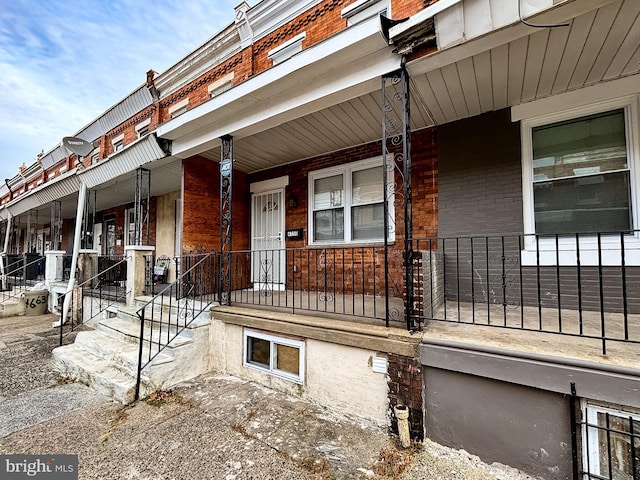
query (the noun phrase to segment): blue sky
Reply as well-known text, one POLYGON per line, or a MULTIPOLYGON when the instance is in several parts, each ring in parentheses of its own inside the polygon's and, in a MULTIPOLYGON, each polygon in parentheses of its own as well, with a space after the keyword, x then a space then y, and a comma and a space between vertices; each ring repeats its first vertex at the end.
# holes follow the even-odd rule
POLYGON ((81 128, 144 82, 149 68, 161 73, 200 45, 233 20, 233 8, 240 0, 0 0, 0 182, 17 175, 20 164, 31 165, 41 150, 48 151, 57 145, 63 137, 75 134, 81 128))

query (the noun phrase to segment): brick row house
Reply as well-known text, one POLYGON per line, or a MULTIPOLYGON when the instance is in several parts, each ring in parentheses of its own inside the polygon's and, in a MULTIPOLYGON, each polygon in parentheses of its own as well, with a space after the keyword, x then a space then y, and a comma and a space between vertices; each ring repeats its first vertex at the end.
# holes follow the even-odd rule
MULTIPOLYGON (((85 256, 97 259, 84 278, 121 264, 122 297, 101 302, 100 314, 87 321, 96 331, 79 333, 75 343, 56 349, 53 356, 62 371, 88 381, 97 375, 82 366, 96 364, 103 373, 112 368, 100 354, 113 340, 109 330, 132 331, 131 364, 138 367, 138 395, 211 370, 225 372, 396 427, 395 408, 408 408, 411 437, 431 439, 523 470, 541 478, 640 478, 640 222, 638 189, 640 178, 640 4, 633 0, 451 0, 425 1, 323 0, 284 2, 239 3, 231 24, 163 73, 149 72, 145 83, 75 135, 96 148, 80 159, 59 145, 0 187, 4 256, 56 252, 77 259, 63 264, 71 280, 47 273, 50 289, 65 297, 85 256)), ((132 383, 122 378, 106 389, 125 402, 134 398, 132 383)), ((94 281, 83 293, 84 317, 96 289, 94 281)))

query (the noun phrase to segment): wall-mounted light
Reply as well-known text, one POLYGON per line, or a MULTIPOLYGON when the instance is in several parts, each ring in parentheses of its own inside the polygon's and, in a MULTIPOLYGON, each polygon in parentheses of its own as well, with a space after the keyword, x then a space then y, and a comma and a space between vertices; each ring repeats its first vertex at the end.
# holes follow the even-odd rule
POLYGON ((298 197, 295 195, 291 195, 288 200, 287 203, 288 208, 297 208, 298 206, 298 197))

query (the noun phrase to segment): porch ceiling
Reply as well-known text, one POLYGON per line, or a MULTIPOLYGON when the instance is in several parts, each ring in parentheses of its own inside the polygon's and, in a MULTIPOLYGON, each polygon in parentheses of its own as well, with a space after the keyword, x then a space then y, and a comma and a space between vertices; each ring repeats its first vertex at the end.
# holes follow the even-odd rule
MULTIPOLYGON (((569 27, 535 29, 518 24, 472 42, 497 45, 484 51, 481 46, 460 45, 411 62, 407 66, 411 79, 411 125, 414 130, 446 123, 592 85, 640 74, 640 3, 636 0, 618 0, 568 19, 569 27), (439 55, 446 55, 456 60, 448 63, 439 55), (500 42, 490 35, 499 35, 508 41, 500 42), (462 53, 453 51, 460 48, 462 53)), ((381 139, 381 92, 377 90, 323 109, 249 136, 234 141, 234 156, 237 168, 248 173, 381 139)), ((219 147, 200 153, 213 161, 220 161, 219 147)))
MULTIPOLYGON (((526 29, 527 35, 520 35, 523 25, 512 26, 511 40, 484 51, 474 47, 474 43, 491 42, 490 38, 480 39, 436 53, 432 56, 417 60, 407 66, 413 81, 413 92, 438 125, 486 112, 500 109, 592 85, 640 73, 640 2, 636 0, 619 0, 566 20, 568 27, 526 29), (440 57, 459 58, 453 63, 443 62, 440 57)), ((507 36, 508 31, 498 32, 507 36)))

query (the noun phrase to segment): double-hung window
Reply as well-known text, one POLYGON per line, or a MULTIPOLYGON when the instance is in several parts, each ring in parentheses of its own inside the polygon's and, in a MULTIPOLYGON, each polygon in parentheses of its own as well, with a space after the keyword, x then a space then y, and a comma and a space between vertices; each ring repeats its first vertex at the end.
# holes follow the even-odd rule
POLYGON ((534 217, 536 234, 592 233, 628 231, 633 229, 630 168, 625 129, 625 109, 614 110, 532 128, 534 217))
MULTIPOLYGON (((375 159, 343 165, 339 167, 316 171, 309 174, 309 219, 311 243, 343 243, 380 241, 384 240, 385 190, 383 180, 383 169, 381 157, 375 159)), ((393 208, 390 200, 389 216, 392 216, 393 208)))
POLYGON ((624 238, 624 250, 633 254, 625 259, 630 264, 637 264, 640 260, 637 230, 639 226, 638 183, 639 166, 638 135, 638 109, 635 96, 522 120, 522 140, 525 249, 523 253, 523 264, 575 264, 578 252, 583 265, 602 263, 613 265, 621 263, 621 234, 624 238), (597 258, 598 249, 603 255, 601 259, 597 258), (539 259, 533 252, 540 249, 539 259))

